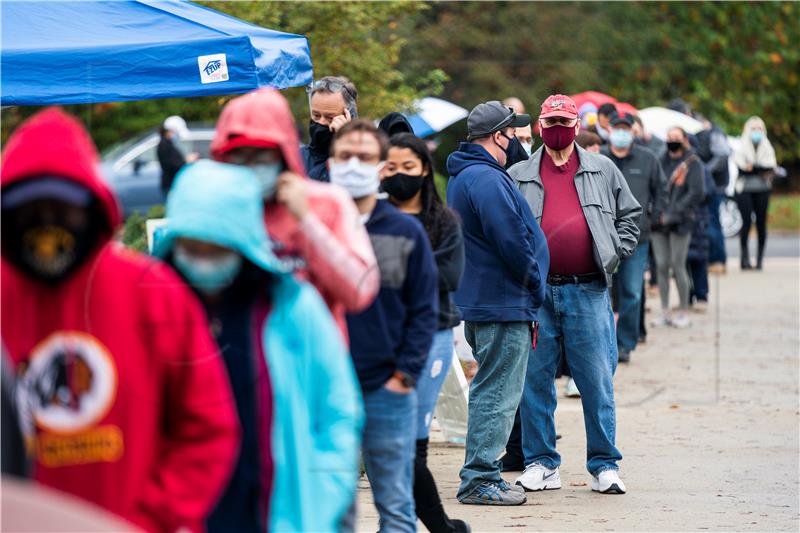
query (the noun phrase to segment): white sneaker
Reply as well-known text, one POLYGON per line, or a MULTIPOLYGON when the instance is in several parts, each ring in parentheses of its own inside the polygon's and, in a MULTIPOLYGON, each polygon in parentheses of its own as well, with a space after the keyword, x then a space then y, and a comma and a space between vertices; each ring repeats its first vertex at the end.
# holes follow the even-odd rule
POLYGON ((626 488, 624 484, 621 480, 616 470, 603 470, 597 477, 593 476, 591 478, 591 490, 594 491, 606 494, 626 494, 626 488))
POLYGON ((671 313, 667 310, 662 310, 661 315, 658 317, 651 320, 650 326, 656 328, 663 327, 667 327, 672 324, 671 313))
POLYGON ((564 392, 566 397, 573 398, 578 398, 581 396, 580 392, 575 383, 574 379, 570 377, 567 382, 565 388, 564 392))
POLYGON ((526 491, 531 491, 552 490, 561 488, 561 482, 558 468, 551 470, 546 468, 539 463, 535 463, 525 468, 524 472, 515 480, 515 485, 520 486, 526 491))
POLYGON ((691 326, 691 322, 688 316, 683 312, 679 312, 671 321, 671 325, 676 328, 683 329, 687 328, 691 326))

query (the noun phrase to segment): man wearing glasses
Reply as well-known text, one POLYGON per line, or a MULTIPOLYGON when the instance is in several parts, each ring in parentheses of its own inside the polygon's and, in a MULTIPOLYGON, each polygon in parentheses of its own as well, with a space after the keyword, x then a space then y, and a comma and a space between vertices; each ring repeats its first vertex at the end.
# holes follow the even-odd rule
POLYGON ((639 232, 637 225, 642 210, 617 167, 606 157, 583 150, 573 142, 580 126, 576 104, 567 96, 551 95, 542 105, 538 123, 544 144, 529 159, 508 169, 545 233, 550 254, 550 266, 544 302, 540 310, 538 346, 530 354, 521 406, 522 436, 525 470, 515 483, 528 491, 559 489, 561 485, 554 418, 556 403, 555 375, 562 349, 581 395, 587 438, 587 468, 591 475, 591 490, 611 494, 622 494, 627 490, 617 474, 621 454, 614 444, 616 427, 613 377, 617 362, 616 334, 608 287, 620 261, 634 253, 639 232))
POLYGON ((477 105, 468 116, 468 139, 446 160, 450 178, 447 191, 448 205, 461 216, 465 245, 465 270, 462 283, 453 298, 465 321, 465 333, 479 366, 470 388, 466 459, 460 473, 461 483, 457 497, 462 504, 518 505, 527 501, 524 491, 505 482, 501 477, 499 456, 507 442, 522 392, 526 365, 533 338, 537 312, 543 300, 548 264, 548 253, 544 236, 525 200, 504 168, 515 129, 530 124, 529 115, 519 115, 497 100, 477 105))
POLYGON ((309 177, 314 180, 326 182, 330 180, 327 166, 333 134, 346 124, 357 117, 357 90, 354 84, 344 77, 328 76, 315 81, 308 89, 311 120, 309 126, 309 144, 301 147, 301 154, 309 177))

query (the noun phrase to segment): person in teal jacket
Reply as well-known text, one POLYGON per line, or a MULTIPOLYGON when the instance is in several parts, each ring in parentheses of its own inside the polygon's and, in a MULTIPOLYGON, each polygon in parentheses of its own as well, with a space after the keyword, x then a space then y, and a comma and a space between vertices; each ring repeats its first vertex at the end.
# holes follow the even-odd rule
POLYGON ((354 495, 358 474, 358 457, 363 421, 363 404, 352 363, 340 333, 316 289, 295 279, 273 254, 264 224, 261 184, 250 168, 203 160, 187 166, 179 173, 167 200, 167 226, 153 253, 171 264, 201 298, 230 376, 242 430, 242 444, 238 461, 229 484, 207 522, 208 531, 337 531, 354 495))

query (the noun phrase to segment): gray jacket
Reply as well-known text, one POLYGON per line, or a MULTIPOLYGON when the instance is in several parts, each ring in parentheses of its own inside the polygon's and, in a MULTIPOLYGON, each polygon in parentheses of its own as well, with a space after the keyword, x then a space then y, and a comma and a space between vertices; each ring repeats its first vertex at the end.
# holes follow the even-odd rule
POLYGON ((663 210, 663 205, 667 200, 667 180, 662 170, 661 163, 651 151, 641 146, 633 144, 630 151, 626 157, 620 159, 615 156, 608 145, 603 145, 600 153, 610 158, 621 171, 632 193, 644 211, 637 223, 640 232, 639 237, 639 243, 649 240, 651 231, 651 213, 663 210))
MULTIPOLYGON (((631 192, 624 177, 611 160, 604 156, 585 151, 576 144, 575 148, 578 152, 579 166, 574 179, 584 215, 592 235, 595 261, 605 274, 607 285, 611 285, 612 274, 623 259, 631 255, 637 246, 639 231, 637 225, 642 209, 631 192)), ((511 167, 507 172, 516 182, 538 222, 541 222, 544 199, 544 188, 540 174, 540 165, 544 147, 540 147, 530 158, 511 167)))

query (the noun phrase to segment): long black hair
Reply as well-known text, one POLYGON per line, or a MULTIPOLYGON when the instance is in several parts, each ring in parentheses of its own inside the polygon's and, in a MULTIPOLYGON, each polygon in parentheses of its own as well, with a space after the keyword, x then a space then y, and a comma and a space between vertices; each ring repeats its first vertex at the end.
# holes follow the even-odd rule
POLYGON ((433 249, 437 249, 448 233, 452 231, 454 227, 458 222, 455 213, 445 206, 441 199, 435 186, 432 157, 425 141, 410 133, 400 133, 390 137, 390 148, 402 148, 409 149, 421 160, 425 177, 421 189, 421 200, 422 208, 420 217, 427 233, 433 249))

